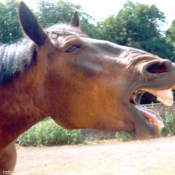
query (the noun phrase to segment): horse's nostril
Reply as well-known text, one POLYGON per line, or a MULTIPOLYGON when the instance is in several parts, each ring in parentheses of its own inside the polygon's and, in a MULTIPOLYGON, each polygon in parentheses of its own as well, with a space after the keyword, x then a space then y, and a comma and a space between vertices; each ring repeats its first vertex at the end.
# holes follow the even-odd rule
POLYGON ((168 72, 173 69, 173 66, 171 62, 167 60, 164 60, 160 62, 155 62, 147 66, 149 67, 146 68, 146 72, 147 71, 150 73, 156 74, 160 74, 163 73, 168 72))
POLYGON ((157 63, 156 63, 152 65, 149 66, 149 68, 148 66, 146 70, 150 73, 157 73, 155 74, 159 73, 162 73, 167 72, 166 66, 165 65, 161 65, 157 63))

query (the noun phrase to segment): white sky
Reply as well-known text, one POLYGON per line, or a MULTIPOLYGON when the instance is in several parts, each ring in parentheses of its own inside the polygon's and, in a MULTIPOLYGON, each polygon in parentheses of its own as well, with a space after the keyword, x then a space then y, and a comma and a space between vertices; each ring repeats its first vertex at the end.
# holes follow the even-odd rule
MULTIPOLYGON (((68 0, 72 3, 81 5, 82 9, 87 13, 97 20, 104 19, 110 15, 117 14, 120 9, 122 9, 123 5, 123 4, 127 2, 127 0, 68 0)), ((153 4, 155 4, 158 8, 159 10, 163 12, 166 17, 167 25, 165 28, 170 26, 172 21, 175 19, 175 1, 173 0, 130 0, 133 2, 137 2, 150 5, 153 4)), ((37 0, 23 0, 30 8, 34 8, 36 5, 37 0)), ((1 3, 4 0, 0 0, 1 3)), ((50 0, 52 1, 54 0, 50 0)))

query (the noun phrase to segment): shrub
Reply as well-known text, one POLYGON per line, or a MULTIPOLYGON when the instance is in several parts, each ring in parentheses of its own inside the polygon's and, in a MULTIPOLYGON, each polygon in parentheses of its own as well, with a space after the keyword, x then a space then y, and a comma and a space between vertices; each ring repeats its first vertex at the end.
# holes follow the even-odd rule
POLYGON ((73 130, 71 131, 64 129, 56 124, 50 117, 49 119, 45 120, 42 121, 33 126, 24 133, 18 138, 18 141, 21 146, 46 146, 64 144, 77 144, 83 141, 83 136, 82 138, 81 130, 73 130))
POLYGON ((117 131, 115 135, 117 140, 122 142, 129 141, 135 139, 134 135, 133 134, 122 131, 117 131))
POLYGON ((170 136, 175 135, 175 115, 174 113, 170 113, 166 112, 166 113, 161 115, 162 118, 164 123, 164 129, 163 127, 161 135, 164 136, 170 136))

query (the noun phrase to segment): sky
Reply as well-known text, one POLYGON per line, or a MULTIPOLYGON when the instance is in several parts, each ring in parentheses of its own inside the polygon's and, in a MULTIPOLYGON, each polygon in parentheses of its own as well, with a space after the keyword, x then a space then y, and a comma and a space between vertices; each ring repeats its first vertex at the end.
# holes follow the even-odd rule
MULTIPOLYGON (((123 4, 124 4, 128 1, 126 0, 69 0, 69 2, 76 4, 81 5, 82 9, 87 13, 97 20, 101 20, 106 18, 110 15, 117 14, 119 10, 123 8, 123 4)), ((165 28, 170 27, 172 22, 175 18, 175 1, 173 0, 130 0, 133 2, 137 2, 149 5, 155 4, 159 10, 163 12, 166 18, 166 20, 167 24, 163 27, 165 28)), ((36 6, 37 0, 22 0, 31 8, 35 8, 36 6)), ((0 0, 1 3, 4 0, 0 0)), ((54 0, 50 0, 52 1, 54 0)))

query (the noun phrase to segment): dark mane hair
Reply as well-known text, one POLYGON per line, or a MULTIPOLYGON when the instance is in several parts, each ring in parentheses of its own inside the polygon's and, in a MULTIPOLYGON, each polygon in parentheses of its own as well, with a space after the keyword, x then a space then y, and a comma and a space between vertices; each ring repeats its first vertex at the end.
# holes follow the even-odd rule
POLYGON ((35 44, 27 38, 23 38, 16 43, 8 45, 9 44, 1 44, 0 47, 0 85, 6 84, 10 82, 12 79, 31 65, 34 65, 36 62, 36 57, 35 44))

